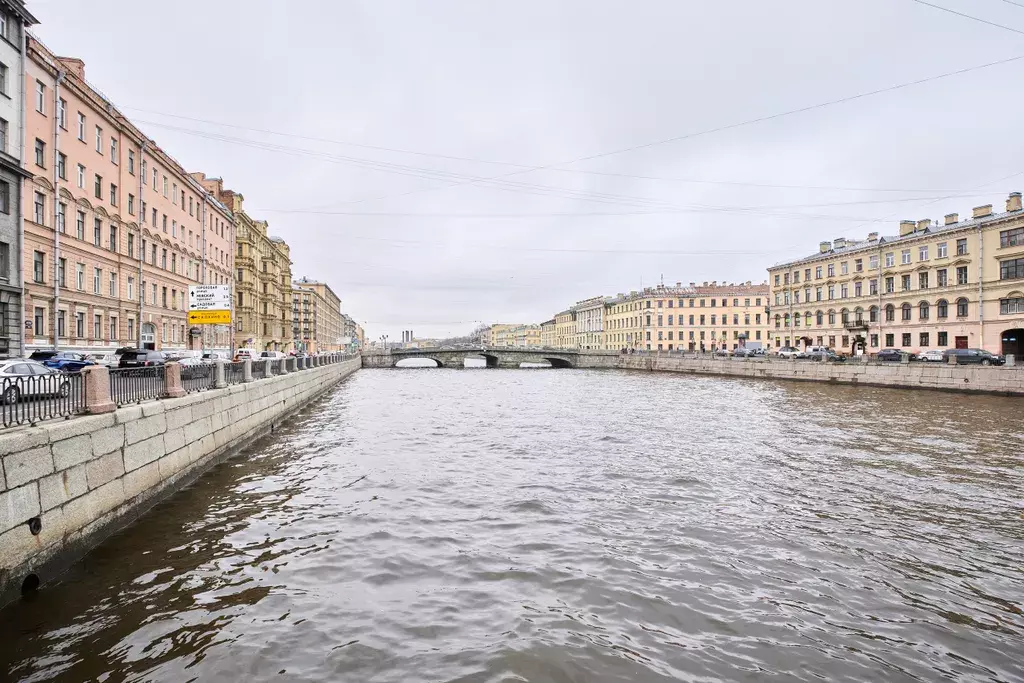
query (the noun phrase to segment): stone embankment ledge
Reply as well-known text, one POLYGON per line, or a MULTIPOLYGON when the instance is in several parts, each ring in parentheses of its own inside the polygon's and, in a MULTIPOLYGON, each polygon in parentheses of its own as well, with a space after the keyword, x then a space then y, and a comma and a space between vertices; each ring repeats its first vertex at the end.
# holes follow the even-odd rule
POLYGON ((308 404, 360 367, 359 356, 347 360, 262 379, 121 408, 108 412, 0 431, 0 605, 16 597, 22 587, 48 581, 112 533, 130 523, 163 497, 186 485, 211 466, 269 432, 287 416, 308 404))
POLYGON ((825 382, 840 384, 915 389, 923 389, 1024 396, 1024 366, 1005 367, 916 362, 912 363, 866 362, 855 359, 840 363, 803 360, 714 358, 710 356, 646 355, 579 354, 579 368, 612 368, 672 372, 747 378, 825 382))

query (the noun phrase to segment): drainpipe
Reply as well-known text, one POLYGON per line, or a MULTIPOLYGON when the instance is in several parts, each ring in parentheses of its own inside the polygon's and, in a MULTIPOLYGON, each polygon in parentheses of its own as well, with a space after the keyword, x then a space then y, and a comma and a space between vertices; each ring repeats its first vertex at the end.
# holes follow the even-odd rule
MULTIPOLYGON (((19 312, 18 319, 20 340, 19 351, 22 358, 27 356, 26 344, 25 321, 26 290, 24 272, 24 249, 25 243, 24 234, 24 202, 25 192, 21 191, 18 195, 16 219, 18 226, 16 264, 21 292, 19 304, 19 312)), ((27 61, 27 38, 24 23, 21 23, 21 42, 20 46, 21 66, 18 73, 22 76, 21 80, 20 105, 19 150, 19 159, 21 168, 25 168, 26 104, 26 88, 24 74, 27 61)), ((23 176, 19 181, 19 187, 24 187, 26 181, 23 176)), ((39 331, 33 328, 33 336, 39 331)))
POLYGON ((144 170, 145 151, 148 141, 142 140, 139 149, 140 156, 139 167, 139 224, 138 247, 139 251, 137 283, 138 289, 138 314, 136 334, 136 340, 138 348, 142 348, 142 337, 145 290, 143 282, 143 270, 145 255, 144 242, 142 234, 143 226, 145 220, 144 193, 146 185, 146 174, 144 170))
POLYGON ((60 97, 60 86, 66 76, 66 71, 59 69, 54 88, 53 127, 54 132, 53 141, 53 178, 54 190, 53 213, 54 246, 53 267, 53 308, 54 322, 53 326, 54 340, 53 349, 59 351, 59 329, 58 325, 60 294, 59 270, 60 252, 60 227, 58 223, 60 198, 59 193, 59 172, 58 168, 59 148, 59 121, 58 112, 60 97))
POLYGON ((983 297, 983 268, 984 260, 983 241, 982 226, 980 223, 977 228, 978 232, 979 255, 978 264, 978 300, 979 330, 979 342, 978 347, 984 349, 985 347, 984 322, 983 297))

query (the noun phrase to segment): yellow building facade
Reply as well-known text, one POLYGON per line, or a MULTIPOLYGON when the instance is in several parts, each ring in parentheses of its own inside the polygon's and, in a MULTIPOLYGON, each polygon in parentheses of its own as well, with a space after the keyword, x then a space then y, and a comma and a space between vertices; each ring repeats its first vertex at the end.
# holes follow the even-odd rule
POLYGON ((547 348, 556 348, 556 324, 553 318, 540 324, 541 334, 541 346, 547 348))
POLYGON ((540 325, 530 324, 516 326, 512 331, 513 346, 531 348, 539 348, 541 345, 541 329, 540 325))
POLYGON ((554 318, 555 322, 555 338, 554 347, 562 349, 573 349, 577 348, 577 339, 576 316, 574 310, 566 310, 556 314, 554 318))
POLYGON ((1020 193, 1014 192, 1007 198, 1004 212, 994 213, 992 205, 975 207, 969 220, 960 221, 957 214, 946 215, 941 225, 928 220, 902 221, 897 235, 883 236, 873 232, 861 241, 843 238, 820 243, 818 254, 769 267, 772 326, 771 333, 775 345, 822 345, 850 353, 875 351, 883 347, 915 352, 931 349, 980 348, 993 352, 1020 354, 1024 349, 1024 217, 1020 193))
POLYGON ((347 336, 341 312, 341 300, 327 284, 304 277, 292 282, 292 301, 291 316, 292 334, 297 348, 312 352, 338 351, 342 349, 342 339, 347 336))

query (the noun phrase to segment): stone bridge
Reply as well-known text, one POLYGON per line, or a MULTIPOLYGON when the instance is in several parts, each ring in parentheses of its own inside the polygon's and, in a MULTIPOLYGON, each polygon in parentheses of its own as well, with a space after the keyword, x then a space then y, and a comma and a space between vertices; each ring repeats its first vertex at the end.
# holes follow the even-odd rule
POLYGON ((578 352, 569 350, 557 349, 528 349, 520 347, 504 348, 479 347, 455 349, 432 348, 418 349, 392 349, 390 353, 362 354, 362 368, 386 368, 395 367, 399 361, 412 358, 434 360, 440 367, 453 368, 463 368, 466 358, 483 358, 488 368, 519 368, 521 363, 536 363, 549 362, 553 368, 569 368, 578 367, 578 352))

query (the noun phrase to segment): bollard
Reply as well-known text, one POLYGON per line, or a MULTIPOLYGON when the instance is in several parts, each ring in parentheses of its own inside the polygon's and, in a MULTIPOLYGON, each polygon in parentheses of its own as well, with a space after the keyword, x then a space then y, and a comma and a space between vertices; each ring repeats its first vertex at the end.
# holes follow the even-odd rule
POLYGON ((214 384, 214 388, 224 388, 227 386, 226 377, 226 368, 227 362, 224 360, 220 359, 215 361, 214 384))
POLYGON ((1005 357, 1005 365, 1008 367, 1015 367, 1015 354, 1007 354, 1005 357))
POLYGON ((99 365, 85 367, 82 371, 84 386, 85 409, 87 413, 98 414, 112 412, 117 408, 112 399, 110 389, 110 375, 107 367, 99 365))
POLYGON ((957 358, 956 354, 950 354, 948 357, 948 364, 952 365, 956 365, 957 363, 957 358))
POLYGON ((901 351, 900 359, 900 363, 903 364, 909 364, 910 360, 910 354, 902 352, 901 351))
POLYGON ((171 362, 164 365, 165 375, 165 395, 169 398, 176 398, 184 396, 188 393, 184 390, 181 377, 181 365, 177 362, 171 362))
POLYGON ((244 364, 243 369, 243 382, 248 383, 253 381, 252 366, 252 361, 249 357, 243 360, 244 364))

